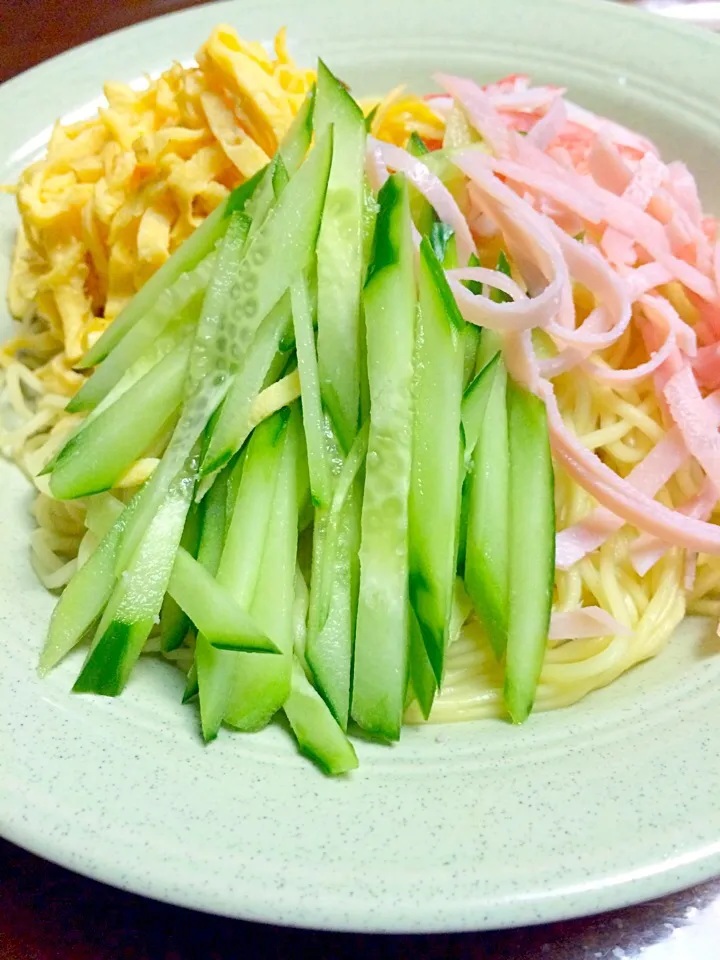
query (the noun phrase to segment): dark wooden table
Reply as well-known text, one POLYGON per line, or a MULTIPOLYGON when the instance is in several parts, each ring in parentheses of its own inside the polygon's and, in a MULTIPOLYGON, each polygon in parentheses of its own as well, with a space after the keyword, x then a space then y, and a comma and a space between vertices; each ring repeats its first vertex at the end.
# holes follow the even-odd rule
MULTIPOLYGON (((302 957, 342 959, 361 957, 424 960, 455 958, 474 960, 678 960, 718 960, 720 956, 720 879, 677 895, 633 908, 593 918, 513 931, 481 934, 419 937, 375 937, 294 931, 216 918, 149 901, 78 876, 0 841, 0 960, 211 960, 302 957)), ((71 46, 142 19, 193 5, 191 0, 0 0, 0 81, 71 46)))

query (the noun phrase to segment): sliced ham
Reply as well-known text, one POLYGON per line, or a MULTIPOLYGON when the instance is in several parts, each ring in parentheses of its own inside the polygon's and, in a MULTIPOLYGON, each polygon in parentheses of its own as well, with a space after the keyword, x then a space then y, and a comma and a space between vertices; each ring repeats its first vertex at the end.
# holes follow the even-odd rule
POLYGON ((597 606, 587 606, 572 611, 552 612, 548 635, 548 640, 557 641, 618 635, 628 635, 632 632, 606 611, 597 606))
POLYGON ((385 167, 405 174, 408 179, 433 207, 439 218, 453 228, 457 241, 458 255, 461 263, 465 264, 476 248, 467 222, 451 193, 438 177, 429 170, 427 166, 401 148, 369 137, 368 141, 369 149, 380 158, 385 167))
POLYGON ((688 450, 698 462, 717 489, 720 489, 720 435, 715 419, 706 406, 690 365, 686 364, 668 380, 663 392, 669 411, 681 434, 688 450))
MULTIPOLYGON (((558 533, 556 540, 556 563, 559 569, 567 569, 599 547, 614 533, 623 526, 623 518, 600 506, 580 522, 558 533)), ((647 496, 653 497, 688 460, 690 455, 684 443, 679 428, 674 427, 666 435, 630 473, 626 479, 629 486, 647 496)), ((720 425, 720 390, 704 400, 704 404, 717 430, 720 425)))
MULTIPOLYGON (((643 576, 663 557, 669 548, 667 544, 648 534, 641 534, 632 544, 630 550, 631 561, 636 572, 643 576)), ((677 508, 679 513, 702 520, 708 520, 719 498, 718 489, 710 478, 706 477, 704 482, 698 494, 689 501, 677 508)))

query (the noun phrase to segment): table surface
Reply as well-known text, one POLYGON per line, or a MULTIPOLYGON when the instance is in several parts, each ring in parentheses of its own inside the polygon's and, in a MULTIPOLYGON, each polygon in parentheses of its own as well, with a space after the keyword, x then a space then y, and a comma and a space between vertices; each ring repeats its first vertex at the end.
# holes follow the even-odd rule
MULTIPOLYGON (((426 960, 457 957, 472 960, 676 960, 716 960, 720 954, 720 879, 648 904, 592 918, 505 932, 425 937, 375 937, 288 930, 212 917, 143 899, 81 877, 0 841, 0 960, 184 960, 189 957, 216 960, 233 957, 311 955, 336 959, 362 957, 426 960)), ((199 0, 84 0, 76 4, 65 0, 0 0, 0 82, 73 45, 149 17, 194 5, 199 0)))

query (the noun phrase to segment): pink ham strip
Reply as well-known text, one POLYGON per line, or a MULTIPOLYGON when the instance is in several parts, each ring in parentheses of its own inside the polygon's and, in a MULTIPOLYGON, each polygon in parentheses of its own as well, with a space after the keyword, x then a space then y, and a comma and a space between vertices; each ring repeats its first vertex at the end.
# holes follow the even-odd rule
MULTIPOLYGON (((641 534, 632 544, 630 550, 631 561, 636 572, 643 576, 662 558, 669 548, 667 544, 647 534, 641 534)), ((712 481, 707 476, 698 494, 686 503, 676 509, 683 515, 706 521, 710 516, 719 498, 717 489, 712 481)))
MULTIPOLYGON (((599 506, 584 520, 556 534, 556 566, 561 569, 568 569, 600 546, 624 525, 624 519, 599 506)), ((627 485, 646 496, 653 497, 688 460, 690 456, 682 438, 679 428, 673 427, 666 435, 630 473, 626 479, 627 485)), ((720 425, 720 390, 704 400, 704 405, 713 419, 715 431, 720 425)))
POLYGON ((548 634, 548 639, 556 641, 618 635, 631 635, 631 631, 599 606, 588 606, 572 611, 553 612, 551 616, 548 634))
POLYGON ((515 257, 528 278, 536 278, 538 287, 545 285, 533 298, 526 297, 509 303, 495 303, 483 296, 475 296, 458 280, 450 278, 449 282, 464 318, 470 322, 503 332, 510 332, 547 326, 560 311, 564 299, 571 298, 570 280, 565 260, 546 219, 531 208, 513 191, 497 179, 478 159, 481 155, 477 151, 468 150, 459 153, 453 162, 473 181, 476 195, 489 215, 502 231, 511 253, 515 257))
POLYGON ((716 343, 699 348, 692 362, 694 374, 698 382, 707 389, 715 390, 720 386, 720 344, 716 343))
POLYGON ((569 119, 574 122, 595 133, 603 133, 616 145, 632 148, 641 154, 649 152, 660 153, 651 141, 621 125, 606 119, 570 101, 566 101, 569 119))
POLYGON ((666 166, 670 177, 668 188, 677 201, 695 226, 702 228, 702 210, 698 193, 696 181, 685 164, 679 161, 673 161, 666 166))
POLYGON ((553 451, 568 473, 603 506, 626 522, 678 546, 714 554, 720 553, 720 527, 680 515, 641 493, 616 474, 595 455, 582 446, 563 421, 551 385, 546 380, 540 383, 540 396, 545 401, 548 413, 553 451))
MULTIPOLYGON (((647 153, 637 165, 628 184, 622 194, 622 199, 644 211, 666 178, 666 167, 653 153, 647 153)), ((612 263, 633 263, 636 258, 634 239, 614 227, 607 227, 601 240, 601 247, 612 263)))
POLYGON ((614 144, 603 133, 599 132, 594 139, 588 155, 588 167, 590 174, 599 186, 619 196, 624 192, 632 178, 632 171, 622 157, 614 144))
POLYGON ((629 298, 633 301, 639 299, 644 295, 657 287, 662 286, 671 281, 672 276, 667 268, 656 262, 652 262, 641 266, 627 272, 624 276, 628 285, 629 298))
POLYGON ((687 449, 695 458, 716 487, 720 490, 720 435, 717 424, 705 404, 690 366, 686 364, 667 381, 663 392, 670 414, 680 431, 687 449))
POLYGON ((475 250, 475 245, 466 220, 452 195, 439 178, 429 170, 427 166, 399 147, 368 137, 369 147, 379 155, 386 167, 404 173, 408 179, 428 201, 437 213, 438 217, 452 227, 456 237, 460 262, 464 264, 475 250))
POLYGON ((470 121, 481 134, 492 150, 501 155, 505 155, 509 149, 511 140, 511 132, 496 111, 489 96, 472 81, 450 75, 436 74, 433 79, 462 105, 470 121))
POLYGON ((557 138, 566 122, 567 116, 562 96, 556 96, 552 101, 546 113, 532 128, 527 135, 529 141, 539 149, 545 151, 557 138))
POLYGON ((457 281, 464 281, 473 280, 502 291, 516 301, 525 298, 525 294, 515 281, 502 272, 479 267, 466 267, 448 270, 446 274, 448 278, 457 281))

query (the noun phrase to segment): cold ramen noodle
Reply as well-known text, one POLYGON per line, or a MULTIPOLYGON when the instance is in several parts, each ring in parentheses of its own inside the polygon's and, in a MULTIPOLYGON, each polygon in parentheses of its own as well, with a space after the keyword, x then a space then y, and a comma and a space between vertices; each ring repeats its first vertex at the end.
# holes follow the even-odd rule
POLYGON ((139 87, 107 84, 107 104, 92 119, 55 128, 45 156, 25 170, 14 190, 22 219, 7 294, 17 330, 0 354, 4 408, 1 445, 38 487, 31 558, 42 583, 60 593, 40 662, 45 672, 83 641, 87 651, 73 690, 112 696, 122 692, 141 653, 163 654, 187 674, 184 701, 196 703, 207 741, 225 727, 256 732, 283 710, 302 750, 332 774, 358 765, 347 728, 398 740, 403 722, 443 722, 501 715, 522 723, 531 712, 569 705, 660 650, 687 612, 720 617, 720 527, 716 526, 720 467, 720 258, 716 221, 702 211, 695 180, 680 160, 664 161, 645 137, 580 107, 557 89, 516 74, 486 85, 446 74, 434 77, 440 91, 421 98, 398 88, 379 101, 358 101, 321 61, 316 72, 296 67, 279 33, 273 55, 219 26, 200 50, 194 68, 174 67, 139 87))

